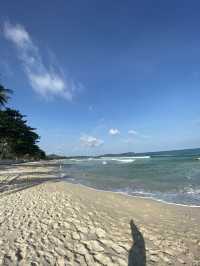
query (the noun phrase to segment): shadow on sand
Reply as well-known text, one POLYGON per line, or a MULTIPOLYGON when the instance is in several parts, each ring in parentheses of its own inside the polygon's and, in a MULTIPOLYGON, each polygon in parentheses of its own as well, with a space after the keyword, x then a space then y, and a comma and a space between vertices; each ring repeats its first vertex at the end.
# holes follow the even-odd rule
POLYGON ((33 187, 46 182, 57 182, 61 181, 61 178, 43 177, 44 178, 35 177, 23 178, 19 178, 20 176, 19 174, 12 179, 7 181, 6 179, 5 181, 0 183, 0 197, 3 197, 9 194, 10 194, 27 189, 31 187, 33 187))
POLYGON ((137 227, 134 223, 132 219, 130 222, 130 224, 131 230, 133 242, 133 244, 129 252, 128 262, 128 266, 146 266, 146 257, 145 242, 141 232, 139 231, 137 227))
MULTIPOLYGON (((57 182, 62 181, 66 179, 71 178, 71 176, 66 175, 61 172, 59 174, 60 164, 50 163, 47 164, 38 162, 33 164, 29 163, 23 164, 16 164, 15 165, 13 161, 10 162, 0 161, 0 170, 12 169, 16 169, 16 173, 14 170, 10 175, 10 173, 6 174, 7 173, 1 174, 0 172, 0 176, 4 175, 3 176, 3 179, 0 180, 0 197, 3 197, 9 194, 19 191, 47 182, 57 182), (26 167, 29 169, 31 166, 31 169, 36 169, 36 171, 24 171, 21 173, 19 173, 18 168, 22 167, 23 169, 26 167), (50 167, 51 166, 56 169, 50 169, 50 171, 44 172, 38 170, 42 167, 46 167, 46 166, 50 167), (49 174, 54 176, 56 177, 50 177, 46 176, 49 174)), ((72 164, 69 164, 64 166, 67 167, 71 167, 72 164)))

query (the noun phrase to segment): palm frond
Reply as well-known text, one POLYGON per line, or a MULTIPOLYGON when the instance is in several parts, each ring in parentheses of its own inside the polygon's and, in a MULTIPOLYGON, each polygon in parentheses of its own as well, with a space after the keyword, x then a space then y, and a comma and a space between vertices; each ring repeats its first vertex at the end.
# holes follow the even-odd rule
POLYGON ((8 101, 10 97, 9 94, 12 94, 12 90, 6 88, 1 85, 0 86, 0 106, 5 106, 5 105, 8 101))

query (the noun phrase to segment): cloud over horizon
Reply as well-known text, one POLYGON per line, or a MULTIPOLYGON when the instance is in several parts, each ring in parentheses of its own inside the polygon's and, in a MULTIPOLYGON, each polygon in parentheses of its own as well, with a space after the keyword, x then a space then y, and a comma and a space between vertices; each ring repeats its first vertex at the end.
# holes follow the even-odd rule
POLYGON ((116 128, 112 128, 109 130, 109 134, 113 136, 121 134, 120 133, 120 131, 116 128))
POLYGON ((17 24, 12 24, 8 21, 3 24, 3 33, 5 38, 14 44, 17 49, 19 59, 22 63, 25 72, 29 82, 31 86, 36 92, 44 97, 53 97, 58 96, 63 98, 67 100, 72 100, 74 92, 78 89, 79 85, 75 84, 76 83, 72 80, 64 78, 63 71, 58 67, 56 68, 51 65, 47 67, 42 60, 41 54, 38 48, 33 41, 30 35, 26 30, 23 25, 17 24))
POLYGON ((84 136, 80 137, 80 141, 83 146, 86 147, 95 148, 93 147, 98 147, 104 144, 104 141, 95 137, 86 135, 82 135, 84 136))
POLYGON ((128 130, 128 134, 133 135, 138 135, 138 132, 132 129, 130 130, 128 130))

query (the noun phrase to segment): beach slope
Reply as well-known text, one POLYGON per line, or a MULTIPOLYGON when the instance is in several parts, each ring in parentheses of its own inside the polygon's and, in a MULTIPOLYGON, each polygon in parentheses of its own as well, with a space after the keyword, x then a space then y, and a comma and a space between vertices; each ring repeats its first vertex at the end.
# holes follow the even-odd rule
POLYGON ((92 265, 130 265, 200 265, 200 208, 195 208, 170 205, 148 199, 136 198, 110 192, 96 191, 95 190, 63 181, 57 174, 57 169, 56 165, 40 163, 1 167, 0 174, 1 179, 0 192, 0 242, 1 246, 0 253, 0 265, 92 265))

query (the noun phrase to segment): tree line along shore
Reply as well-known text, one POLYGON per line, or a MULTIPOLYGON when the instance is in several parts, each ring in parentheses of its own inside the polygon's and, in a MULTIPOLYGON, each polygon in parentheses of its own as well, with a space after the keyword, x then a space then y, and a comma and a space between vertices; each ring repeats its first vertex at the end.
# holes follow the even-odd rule
POLYGON ((46 155, 44 151, 38 146, 38 144, 40 137, 36 132, 36 129, 28 125, 25 115, 21 114, 21 112, 17 110, 7 107, 8 100, 9 100, 12 93, 12 90, 6 88, 0 84, 0 160, 34 160, 45 159, 46 155))

